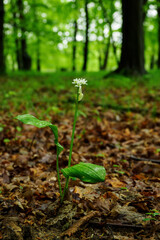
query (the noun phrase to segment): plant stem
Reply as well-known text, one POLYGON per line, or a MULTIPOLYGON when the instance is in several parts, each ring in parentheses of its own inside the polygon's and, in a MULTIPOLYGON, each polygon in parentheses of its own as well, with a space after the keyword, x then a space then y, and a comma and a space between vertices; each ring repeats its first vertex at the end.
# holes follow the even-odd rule
MULTIPOLYGON (((69 155, 68 166, 69 167, 71 166, 71 162, 72 152, 73 146, 74 136, 76 124, 77 119, 78 107, 78 98, 79 94, 78 91, 78 87, 77 89, 77 94, 75 108, 74 120, 73 125, 71 140, 70 149, 69 155)), ((69 180, 69 176, 68 178, 67 176, 65 186, 63 192, 61 200, 62 203, 65 195, 65 194, 68 189, 69 180)))
POLYGON ((76 124, 77 119, 78 107, 78 95, 79 95, 77 90, 77 95, 75 108, 75 112, 73 126, 71 140, 70 149, 69 156, 68 167, 72 166, 71 165, 71 161, 72 153, 73 146, 74 136, 76 124))
POLYGON ((56 165, 57 175, 59 188, 60 196, 61 200, 62 198, 62 191, 60 177, 59 166, 59 162, 58 158, 59 154, 58 155, 58 150, 57 148, 57 152, 56 165))

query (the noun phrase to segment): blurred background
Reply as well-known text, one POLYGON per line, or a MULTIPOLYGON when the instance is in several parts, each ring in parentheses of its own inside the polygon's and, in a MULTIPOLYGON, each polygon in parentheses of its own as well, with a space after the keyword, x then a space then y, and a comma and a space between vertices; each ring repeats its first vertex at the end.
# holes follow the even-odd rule
POLYGON ((73 109, 74 97, 75 90, 72 86, 72 79, 79 77, 88 79, 88 84, 84 90, 88 92, 84 94, 82 115, 86 117, 90 109, 96 109, 94 114, 98 117, 99 111, 110 109, 114 111, 124 112, 149 113, 154 116, 158 116, 160 109, 159 103, 160 99, 160 94, 159 90, 160 82, 159 78, 160 74, 160 0, 64 0, 0 0, 0 80, 1 84, 0 93, 1 110, 8 114, 24 113, 33 112, 36 116, 40 115, 48 118, 52 115, 65 113, 73 109))
POLYGON ((39 71, 43 72, 64 71, 96 71, 103 70, 112 71, 117 69, 126 71, 132 74, 133 73, 143 74, 147 70, 160 68, 160 5, 160 0, 85 0, 0 0, 0 73, 18 71, 39 71))

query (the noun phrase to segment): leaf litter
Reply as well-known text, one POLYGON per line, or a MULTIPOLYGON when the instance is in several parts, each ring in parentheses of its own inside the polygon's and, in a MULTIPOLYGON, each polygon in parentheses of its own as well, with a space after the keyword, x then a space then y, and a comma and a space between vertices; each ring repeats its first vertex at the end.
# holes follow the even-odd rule
MULTIPOLYGON (((63 204, 60 204, 56 170, 56 150, 53 137, 51 133, 50 129, 39 129, 21 124, 4 114, 2 120, 3 129, 0 133, 0 211, 0 224, 1 228, 0 233, 0 239, 17 240, 26 239, 26 240, 37 239, 42 240, 61 239, 142 239, 160 239, 160 134, 160 121, 158 117, 152 117, 150 113, 144 114, 133 112, 105 110, 100 106, 96 107, 96 112, 91 111, 86 104, 87 116, 81 115, 77 123, 76 134, 73 151, 72 164, 74 165, 80 162, 98 164, 105 167, 107 174, 105 182, 94 184, 83 183, 79 180, 70 182, 69 191, 63 204), (154 162, 150 159, 158 161, 154 162)), ((72 114, 69 112, 64 114, 51 115, 51 122, 58 124, 59 134, 59 141, 64 148, 60 156, 60 169, 65 168, 67 164, 69 146, 70 142, 72 125, 72 114)), ((66 180, 61 173, 63 187, 66 180)), ((144 94, 144 99, 149 98, 148 94, 144 94)), ((148 103, 147 107, 152 107, 148 103)))

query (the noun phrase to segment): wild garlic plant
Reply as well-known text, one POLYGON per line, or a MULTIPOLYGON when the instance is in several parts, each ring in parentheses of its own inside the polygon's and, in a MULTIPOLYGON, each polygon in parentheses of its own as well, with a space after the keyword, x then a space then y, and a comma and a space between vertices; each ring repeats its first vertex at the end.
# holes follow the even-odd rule
POLYGON ((73 147, 74 137, 78 112, 78 107, 79 101, 81 101, 83 97, 82 89, 82 85, 87 85, 87 80, 80 78, 75 78, 72 83, 74 84, 77 89, 76 94, 75 109, 73 125, 71 140, 69 155, 68 163, 68 167, 61 170, 66 179, 65 186, 62 192, 60 173, 59 164, 59 156, 60 154, 63 150, 63 148, 58 141, 58 127, 49 122, 40 120, 33 116, 29 114, 19 115, 15 118, 26 124, 27 124, 35 126, 39 128, 50 127, 54 135, 55 139, 54 141, 56 146, 57 152, 56 166, 57 176, 59 188, 60 198, 60 199, 62 203, 65 196, 65 195, 68 190, 69 181, 72 177, 72 179, 78 178, 82 181, 85 182, 94 183, 101 182, 105 180, 106 172, 104 167, 102 166, 97 165, 89 163, 85 163, 81 162, 80 163, 73 166, 71 166, 72 151, 73 147))

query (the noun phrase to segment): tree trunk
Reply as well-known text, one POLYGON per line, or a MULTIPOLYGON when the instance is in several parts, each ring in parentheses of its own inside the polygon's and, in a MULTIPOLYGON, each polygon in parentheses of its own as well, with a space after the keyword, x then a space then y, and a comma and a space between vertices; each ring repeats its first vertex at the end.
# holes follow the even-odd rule
POLYGON ((18 68, 18 70, 22 70, 22 64, 21 57, 20 44, 18 36, 18 27, 16 19, 17 19, 16 15, 17 9, 17 5, 15 1, 14 0, 10 0, 12 1, 9 3, 11 3, 12 13, 13 30, 13 31, 15 46, 15 50, 16 60, 18 68))
POLYGON ((2 0, 0 0, 0 74, 4 74, 5 72, 5 64, 4 49, 4 13, 5 15, 4 6, 4 1, 2 0))
POLYGON ((72 54, 72 60, 73 64, 72 69, 74 72, 76 69, 76 52, 77 48, 76 44, 77 42, 76 38, 78 29, 77 20, 75 20, 74 23, 74 30, 73 45, 73 54, 72 52, 73 56, 72 54))
POLYGON ((104 20, 106 23, 107 25, 108 23, 109 31, 108 42, 106 48, 104 62, 101 68, 103 70, 105 70, 107 66, 108 59, 110 46, 112 42, 113 51, 117 65, 118 65, 119 61, 118 60, 117 53, 116 49, 117 51, 113 37, 112 22, 107 16, 107 11, 104 5, 104 4, 103 0, 99 0, 99 3, 102 9, 104 20))
POLYGON ((157 7, 158 17, 157 15, 158 19, 158 60, 157 63, 159 69, 160 67, 160 0, 157 0, 157 7))
POLYGON ((85 18, 86 20, 86 25, 85 38, 84 53, 84 60, 82 70, 85 71, 87 70, 88 54, 89 37, 89 21, 88 6, 88 0, 85 0, 85 16, 86 14, 85 18))
POLYGON ((40 73, 41 69, 40 58, 40 40, 38 35, 37 40, 37 71, 39 71, 40 73))
POLYGON ((142 75, 145 73, 144 64, 144 42, 143 21, 143 0, 122 0, 122 11, 123 17, 122 34, 123 36, 121 52, 121 57, 119 65, 117 72, 122 72, 127 74, 131 74, 142 75))
POLYGON ((21 58, 22 70, 30 70, 31 68, 31 57, 28 55, 27 50, 27 43, 25 33, 25 24, 24 13, 23 4, 23 0, 17 0, 17 4, 19 11, 20 28, 21 32, 21 36, 20 40, 21 46, 21 58))
POLYGON ((107 67, 108 60, 109 52, 111 41, 111 36, 109 36, 107 46, 106 44, 106 49, 105 53, 104 60, 103 64, 101 66, 101 70, 105 70, 107 67))
POLYGON ((155 61, 154 54, 152 54, 150 64, 150 69, 153 69, 155 64, 155 61))

